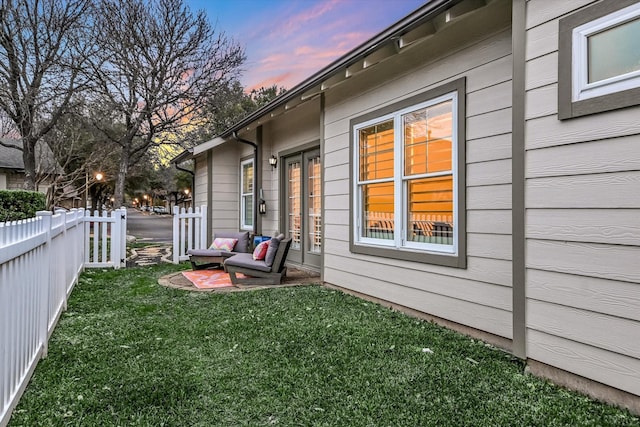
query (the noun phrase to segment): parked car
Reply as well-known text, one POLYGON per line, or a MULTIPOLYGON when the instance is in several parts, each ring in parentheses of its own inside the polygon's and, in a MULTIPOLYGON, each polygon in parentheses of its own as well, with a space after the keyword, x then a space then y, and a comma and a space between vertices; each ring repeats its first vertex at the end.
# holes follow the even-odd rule
POLYGON ((167 213, 167 209, 163 206, 154 206, 153 208, 153 212, 157 214, 165 214, 167 213))

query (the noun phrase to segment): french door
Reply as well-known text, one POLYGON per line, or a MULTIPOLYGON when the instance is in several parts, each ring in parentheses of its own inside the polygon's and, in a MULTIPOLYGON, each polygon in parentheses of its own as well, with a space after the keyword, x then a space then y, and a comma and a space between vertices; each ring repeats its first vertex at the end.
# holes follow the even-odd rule
POLYGON ((285 166, 283 183, 284 205, 284 215, 283 219, 287 237, 291 237, 292 242, 289 252, 288 259, 303 266, 319 269, 321 265, 322 237, 322 210, 321 161, 319 150, 314 149, 285 157, 283 162, 285 166))

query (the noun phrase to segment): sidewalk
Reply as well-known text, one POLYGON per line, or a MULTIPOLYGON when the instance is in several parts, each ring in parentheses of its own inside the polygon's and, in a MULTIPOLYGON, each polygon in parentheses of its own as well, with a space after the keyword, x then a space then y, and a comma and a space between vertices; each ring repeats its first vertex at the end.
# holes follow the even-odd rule
POLYGON ((148 246, 131 250, 131 255, 126 260, 126 267, 147 266, 155 265, 164 262, 171 263, 172 251, 171 245, 159 243, 157 244, 152 244, 148 246))

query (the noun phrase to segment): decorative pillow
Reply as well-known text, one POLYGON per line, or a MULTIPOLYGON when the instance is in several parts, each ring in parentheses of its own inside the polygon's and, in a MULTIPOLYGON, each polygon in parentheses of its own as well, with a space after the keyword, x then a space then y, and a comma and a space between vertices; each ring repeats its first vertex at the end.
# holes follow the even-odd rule
POLYGON ((277 251, 281 240, 278 235, 278 237, 273 238, 269 240, 269 244, 268 249, 265 256, 265 264, 270 267, 272 266, 274 261, 275 257, 277 251))
POLYGON ((234 248, 238 240, 239 239, 227 238, 215 238, 213 242, 209 248, 210 249, 222 250, 231 252, 234 248))
POLYGON ((254 249, 253 255, 253 259, 256 260, 264 260, 268 249, 269 241, 265 241, 261 243, 254 249))

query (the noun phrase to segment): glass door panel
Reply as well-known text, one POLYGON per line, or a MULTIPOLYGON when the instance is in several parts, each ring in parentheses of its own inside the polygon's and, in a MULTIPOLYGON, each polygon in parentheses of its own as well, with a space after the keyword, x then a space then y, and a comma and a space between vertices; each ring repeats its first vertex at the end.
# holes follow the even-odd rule
POLYGON ((306 266, 316 268, 320 267, 322 248, 322 182, 321 175, 322 171, 319 150, 315 149, 309 151, 297 153, 286 157, 284 162, 285 166, 283 184, 284 205, 283 214, 284 228, 288 237, 292 239, 288 259, 292 262, 306 266))
POLYGON ((307 248, 308 252, 315 254, 321 254, 321 248, 322 226, 321 205, 322 201, 321 186, 321 166, 319 152, 307 157, 307 184, 308 194, 307 198, 308 226, 308 237, 307 248))
POLYGON ((291 249, 297 250, 301 250, 302 226, 302 220, 301 216, 302 206, 302 201, 301 194, 302 188, 301 174, 302 170, 300 160, 291 159, 287 164, 287 183, 288 187, 287 196, 287 221, 288 235, 292 238, 291 249))

